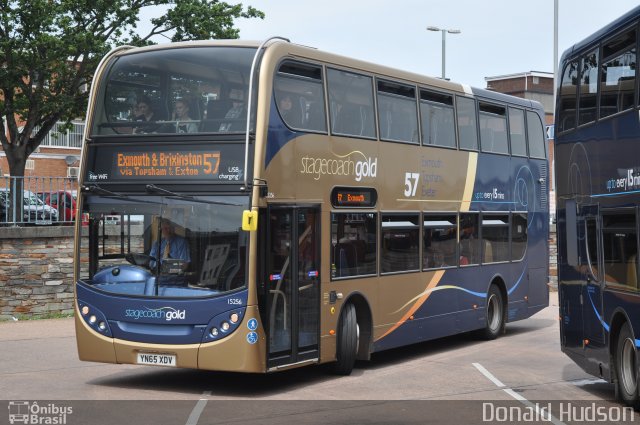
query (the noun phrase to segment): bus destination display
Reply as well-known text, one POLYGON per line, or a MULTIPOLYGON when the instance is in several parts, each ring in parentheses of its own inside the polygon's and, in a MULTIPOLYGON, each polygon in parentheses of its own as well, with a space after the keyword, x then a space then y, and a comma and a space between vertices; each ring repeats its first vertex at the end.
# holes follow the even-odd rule
POLYGON ((185 146, 180 149, 160 147, 145 148, 130 146, 125 147, 99 146, 93 152, 93 158, 88 162, 94 166, 88 167, 86 178, 88 182, 113 181, 119 181, 124 180, 145 182, 163 180, 179 181, 183 180, 194 181, 241 182, 243 178, 244 161, 243 146, 233 145, 201 146, 185 146))
POLYGON ((371 188, 359 188, 337 187, 332 190, 331 198, 332 204, 335 208, 356 207, 374 207, 377 201, 377 193, 375 189, 371 188))

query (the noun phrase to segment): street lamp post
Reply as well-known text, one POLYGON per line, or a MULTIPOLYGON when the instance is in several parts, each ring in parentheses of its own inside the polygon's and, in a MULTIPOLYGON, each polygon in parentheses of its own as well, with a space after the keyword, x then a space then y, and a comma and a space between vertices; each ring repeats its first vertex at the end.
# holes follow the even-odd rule
POLYGON ((442 34, 442 79, 446 79, 445 75, 446 59, 446 33, 455 34, 459 34, 462 32, 457 29, 442 29, 438 27, 428 26, 426 29, 429 31, 440 31, 442 34))

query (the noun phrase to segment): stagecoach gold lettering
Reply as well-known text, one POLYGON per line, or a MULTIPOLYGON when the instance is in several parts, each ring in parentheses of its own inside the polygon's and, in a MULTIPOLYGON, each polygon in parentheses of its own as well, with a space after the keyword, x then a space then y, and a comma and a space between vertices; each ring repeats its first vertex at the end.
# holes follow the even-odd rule
POLYGON ((354 161, 348 156, 345 158, 319 158, 304 156, 301 160, 301 165, 300 174, 306 174, 313 175, 314 180, 318 180, 323 176, 329 175, 336 176, 354 176, 355 181, 360 181, 365 177, 371 177, 375 178, 377 175, 377 158, 367 158, 363 161, 354 161))
POLYGON ((155 176, 200 177, 214 176, 218 174, 221 156, 219 152, 166 152, 144 153, 137 152, 133 153, 117 153, 115 166, 117 174, 121 176, 151 177, 155 176))

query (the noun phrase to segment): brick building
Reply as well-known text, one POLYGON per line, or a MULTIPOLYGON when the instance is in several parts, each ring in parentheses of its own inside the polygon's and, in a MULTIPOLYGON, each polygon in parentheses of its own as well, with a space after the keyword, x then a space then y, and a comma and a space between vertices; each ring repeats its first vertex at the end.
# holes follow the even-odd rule
MULTIPOLYGON (((72 129, 65 133, 61 134, 56 126, 47 136, 36 151, 28 158, 25 170, 25 177, 69 177, 74 186, 76 186, 81 150, 84 127, 84 122, 80 121, 74 121, 72 129)), ((6 155, 0 146, 0 177, 9 177, 9 168, 6 155)))

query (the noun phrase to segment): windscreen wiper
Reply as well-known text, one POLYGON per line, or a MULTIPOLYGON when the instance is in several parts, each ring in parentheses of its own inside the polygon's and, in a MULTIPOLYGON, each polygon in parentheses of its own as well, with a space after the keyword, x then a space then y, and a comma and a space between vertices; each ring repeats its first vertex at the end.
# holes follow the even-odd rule
POLYGON ((120 198, 124 199, 128 199, 128 196, 123 194, 116 193, 101 187, 96 183, 92 183, 94 184, 83 186, 83 190, 91 193, 100 194, 112 197, 120 198))
POLYGON ((146 187, 146 191, 149 193, 159 193, 175 197, 192 200, 194 199, 193 196, 181 194, 160 187, 153 184, 147 184, 146 187))
POLYGON ((218 205, 237 206, 241 206, 244 204, 228 202, 220 201, 215 201, 195 198, 194 196, 177 193, 167 189, 158 186, 153 184, 146 184, 146 191, 149 193, 158 193, 182 199, 184 199, 199 203, 218 205))

